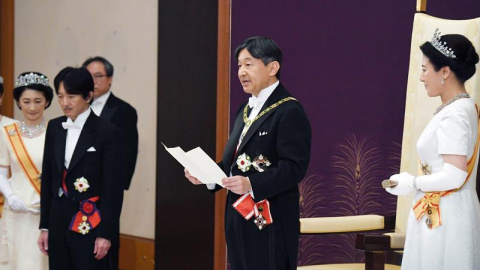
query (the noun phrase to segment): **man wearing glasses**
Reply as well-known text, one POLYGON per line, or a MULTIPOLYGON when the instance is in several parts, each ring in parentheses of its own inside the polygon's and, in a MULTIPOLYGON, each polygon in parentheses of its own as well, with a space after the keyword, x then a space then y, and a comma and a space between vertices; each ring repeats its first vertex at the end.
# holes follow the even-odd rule
MULTIPOLYGON (((113 94, 110 89, 112 84, 114 69, 113 65, 106 59, 100 56, 95 56, 86 60, 82 65, 91 73, 94 81, 94 99, 91 108, 95 114, 117 126, 123 133, 124 141, 123 143, 125 156, 124 161, 125 166, 124 189, 128 191, 134 172, 137 158, 138 150, 137 112, 130 104, 120 99, 113 94)), ((109 269, 118 269, 119 239, 114 239, 111 250, 109 260, 109 269)))
POLYGON ((110 90, 113 80, 114 66, 106 59, 100 56, 96 56, 86 60, 82 65, 91 73, 94 80, 94 99, 91 107, 95 114, 117 126, 123 133, 125 139, 124 146, 126 173, 124 189, 128 191, 134 172, 137 158, 138 148, 137 111, 131 105, 115 96, 110 90))

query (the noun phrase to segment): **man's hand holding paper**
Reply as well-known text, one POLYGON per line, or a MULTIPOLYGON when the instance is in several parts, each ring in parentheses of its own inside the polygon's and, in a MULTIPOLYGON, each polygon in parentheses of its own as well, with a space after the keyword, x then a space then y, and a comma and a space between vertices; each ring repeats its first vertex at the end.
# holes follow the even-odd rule
POLYGON ((186 178, 193 184, 198 185, 203 184, 202 182, 195 177, 192 176, 187 169, 184 169, 185 175, 186 178))
POLYGON ((185 175, 188 180, 194 184, 217 184, 223 187, 222 179, 227 177, 223 171, 218 166, 200 147, 198 147, 187 152, 184 152, 180 147, 168 148, 164 145, 165 149, 185 168, 185 175))
POLYGON ((222 182, 225 188, 234 193, 240 195, 242 195, 252 190, 251 185, 249 178, 244 176, 236 175, 238 176, 234 176, 227 178, 222 179, 222 182))

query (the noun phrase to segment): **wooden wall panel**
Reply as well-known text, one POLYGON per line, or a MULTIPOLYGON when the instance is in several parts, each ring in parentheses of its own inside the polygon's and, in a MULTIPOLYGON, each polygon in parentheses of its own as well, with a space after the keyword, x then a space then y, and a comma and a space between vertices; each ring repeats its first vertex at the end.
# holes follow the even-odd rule
POLYGON ((199 146, 213 158, 216 153, 217 73, 217 40, 218 0, 160 0, 159 5, 158 65, 157 138, 157 160, 155 257, 156 261, 155 269, 167 270, 174 269, 213 269, 215 196, 203 186, 194 186, 185 179, 183 169, 163 148, 160 141, 169 146, 180 146, 186 151, 199 146))
MULTIPOLYGON (((230 52, 231 8, 231 0, 218 0, 218 29, 217 74, 217 112, 216 135, 216 155, 217 161, 221 161, 224 148, 228 139, 229 131, 229 106, 230 94, 229 90, 230 84, 229 76, 230 72, 230 52)), ((226 189, 216 193, 215 202, 215 227, 214 250, 214 270, 225 270, 227 262, 226 242, 224 226, 226 195, 226 189)))
POLYGON ((4 79, 4 94, 1 109, 1 114, 6 116, 13 117, 13 98, 12 91, 14 83, 14 11, 14 0, 2 0, 0 3, 0 74, 4 79))

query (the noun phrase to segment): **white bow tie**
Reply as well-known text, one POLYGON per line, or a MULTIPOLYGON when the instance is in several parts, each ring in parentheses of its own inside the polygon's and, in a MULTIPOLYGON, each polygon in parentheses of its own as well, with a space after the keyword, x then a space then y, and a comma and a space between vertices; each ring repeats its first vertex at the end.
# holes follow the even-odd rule
POLYGON ((100 100, 94 100, 91 105, 92 106, 99 106, 103 104, 104 102, 100 100))
POLYGON ((81 127, 76 124, 72 122, 62 122, 62 126, 64 129, 75 128, 79 128, 81 127))
POLYGON ((257 109, 261 108, 261 107, 265 101, 265 99, 252 96, 252 97, 249 98, 249 100, 248 104, 250 108, 257 109))

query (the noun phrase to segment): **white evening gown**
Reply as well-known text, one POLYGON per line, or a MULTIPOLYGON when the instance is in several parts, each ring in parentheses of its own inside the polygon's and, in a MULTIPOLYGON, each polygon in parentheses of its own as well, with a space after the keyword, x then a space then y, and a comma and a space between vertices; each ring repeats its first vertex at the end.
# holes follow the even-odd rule
MULTIPOLYGON (((428 229, 425 221, 426 215, 417 221, 412 209, 409 214, 404 255, 402 263, 402 270, 467 270, 480 269, 480 206, 476 191, 476 176, 477 166, 475 166, 468 182, 457 192, 441 198, 440 207, 442 225, 433 229, 428 229)), ((431 166, 432 174, 442 170, 443 160, 440 155, 447 154, 466 155, 469 159, 473 154, 478 132, 478 118, 474 102, 471 98, 466 99, 460 99, 447 106, 432 118, 422 133, 417 143, 417 149, 421 163, 431 166)), ((414 203, 424 196, 423 192, 418 191, 414 199, 414 203)))
MULTIPOLYGON (((0 240, 3 242, 0 246, 0 258, 8 260, 0 263, 0 270, 41 270, 48 269, 48 257, 39 251, 37 241, 40 233, 39 226, 39 214, 14 212, 5 204, 3 216, 0 222, 0 240)), ((8 140, 6 130, 1 127, 0 142, 0 166, 10 166, 12 175, 10 181, 12 189, 23 201, 27 206, 40 199, 40 195, 36 192, 27 178, 18 161, 8 140)), ((22 138, 29 155, 39 170, 42 168, 43 152, 46 132, 34 138, 22 138)))

